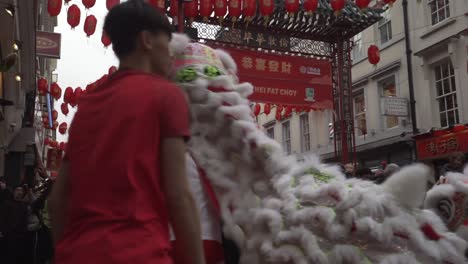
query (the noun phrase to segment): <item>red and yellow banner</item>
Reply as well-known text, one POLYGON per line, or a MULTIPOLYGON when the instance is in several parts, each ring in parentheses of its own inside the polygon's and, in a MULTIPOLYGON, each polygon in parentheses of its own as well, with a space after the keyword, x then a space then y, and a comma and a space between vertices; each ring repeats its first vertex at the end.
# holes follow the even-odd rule
POLYGON ((468 152, 468 129, 466 129, 456 132, 449 132, 439 136, 416 137, 416 143, 417 149, 418 159, 422 160, 426 159, 442 157, 450 153, 457 152, 457 151, 464 152, 468 152))

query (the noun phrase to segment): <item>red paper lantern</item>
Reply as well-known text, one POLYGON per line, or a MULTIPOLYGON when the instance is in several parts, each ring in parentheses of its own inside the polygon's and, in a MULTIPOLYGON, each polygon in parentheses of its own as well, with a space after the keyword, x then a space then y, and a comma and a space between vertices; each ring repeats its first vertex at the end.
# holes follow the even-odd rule
POLYGON ((271 111, 271 105, 268 103, 264 105, 264 113, 267 115, 269 115, 271 111))
POLYGON ((113 66, 111 66, 108 71, 109 76, 110 75, 117 71, 117 67, 113 66))
POLYGON ((120 0, 106 0, 106 8, 109 10, 116 5, 120 3, 120 0))
POLYGON ((68 8, 67 17, 67 21, 69 25, 73 28, 74 28, 79 25, 80 21, 81 12, 79 8, 75 3, 68 8))
POLYGON ((189 2, 184 2, 184 17, 188 19, 190 24, 191 24, 198 14, 198 0, 194 0, 189 2))
POLYGON ((90 15, 86 17, 84 25, 84 31, 88 37, 94 34, 96 29, 97 20, 95 16, 94 15, 90 15))
POLYGON ((379 63, 380 59, 380 53, 379 48, 375 45, 371 45, 368 49, 368 59, 371 64, 375 65, 379 63))
POLYGON ((48 83, 46 79, 42 78, 40 78, 37 83, 38 91, 39 95, 45 95, 47 93, 48 87, 48 83))
POLYGON ((283 106, 281 105, 277 105, 277 111, 282 112, 283 110, 283 106))
POLYGON ((170 6, 169 13, 172 18, 176 18, 178 15, 178 0, 171 0, 170 2, 170 6))
POLYGON ((57 16, 61 12, 62 4, 62 0, 48 0, 47 10, 48 10, 49 15, 53 17, 57 16))
POLYGON ((82 0, 83 5, 88 9, 92 8, 95 5, 96 1, 97 0, 82 0))
POLYGON ((62 90, 57 83, 55 83, 55 82, 51 84, 50 88, 50 92, 51 96, 57 100, 61 97, 62 91, 62 90))
POLYGON ((53 110, 52 113, 52 120, 55 120, 53 121, 57 120, 58 116, 58 112, 55 110, 53 110))
POLYGON ((280 121, 282 117, 281 115, 281 111, 278 111, 278 108, 275 115, 275 119, 278 121, 280 121))
POLYGON ((67 116, 69 112, 68 104, 66 103, 62 103, 61 106, 61 110, 64 115, 67 116))
POLYGON ((229 0, 228 6, 229 8, 229 16, 233 17, 232 18, 232 22, 235 23, 240 16, 242 12, 242 8, 241 4, 242 4, 241 0, 229 0))
POLYGON ((291 106, 287 106, 285 112, 285 116, 287 116, 287 117, 291 115, 292 111, 292 107, 291 106))
POLYGON ((108 47, 111 43, 111 41, 107 34, 103 31, 101 38, 101 41, 104 46, 104 47, 108 47))
POLYGON ((370 0, 355 0, 356 5, 361 9, 363 9, 367 8, 370 2, 370 0))
POLYGON ((79 103, 79 100, 82 95, 83 92, 81 87, 79 87, 75 89, 74 94, 75 105, 79 103))
POLYGON ((60 124, 59 127, 59 133, 63 135, 64 134, 67 132, 67 127, 68 129, 67 123, 64 122, 60 124))
POLYGON ((256 0, 243 0, 243 14, 246 20, 247 24, 249 24, 253 18, 255 16, 257 7, 256 0))
POLYGON ((318 0, 304 0, 304 9, 309 15, 313 13, 317 10, 318 6, 318 0))
POLYGON ((286 0, 285 3, 285 8, 288 14, 295 14, 299 9, 299 0, 286 0))
POLYGON ((270 16, 273 14, 275 8, 274 1, 275 0, 260 0, 260 4, 259 8, 260 10, 260 14, 264 17, 265 21, 264 25, 267 26, 269 21, 270 16))
POLYGON ((259 104, 255 104, 254 109, 254 115, 257 116, 259 115, 261 110, 261 106, 259 104))
POLYGON ((211 0, 200 0, 200 6, 199 13, 200 11, 200 16, 202 16, 204 21, 207 22, 209 17, 213 11, 213 1, 211 0))
POLYGON ((218 19, 220 24, 221 24, 223 20, 227 13, 227 0, 214 0, 214 9, 215 15, 218 19))
POLYGON ((66 103, 70 103, 70 100, 73 94, 73 89, 71 87, 67 87, 65 90, 64 95, 64 102, 66 103))
POLYGON ((345 0, 330 0, 330 3, 332 8, 335 12, 335 14, 337 14, 344 8, 346 3, 345 0))

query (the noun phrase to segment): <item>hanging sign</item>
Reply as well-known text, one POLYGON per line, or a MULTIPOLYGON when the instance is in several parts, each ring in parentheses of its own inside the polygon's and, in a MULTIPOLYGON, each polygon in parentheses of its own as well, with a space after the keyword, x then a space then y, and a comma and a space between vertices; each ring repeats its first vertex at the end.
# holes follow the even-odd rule
POLYGON ((61 34, 57 33, 40 31, 36 31, 36 55, 39 56, 53 58, 60 59, 61 43, 61 34))
POLYGON ((318 60, 309 58, 289 56, 276 54, 222 47, 222 49, 227 50, 238 65, 239 76, 240 82, 251 82, 254 86, 254 92, 249 99, 256 102, 291 105, 302 105, 320 109, 333 109, 331 73, 331 63, 324 60, 318 60))
POLYGON ((233 29, 228 29, 220 32, 216 40, 219 41, 229 43, 236 44, 240 46, 246 46, 255 47, 273 50, 277 50, 290 51, 291 46, 290 45, 289 36, 282 35, 278 37, 278 34, 272 34, 261 32, 257 32, 249 30, 233 29))
POLYGON ((406 98, 390 97, 382 97, 381 99, 381 103, 383 115, 388 116, 396 116, 407 117, 408 115, 408 101, 406 98))
POLYGON ((444 134, 439 136, 421 137, 420 138, 416 137, 416 144, 418 156, 419 160, 442 157, 450 153, 459 151, 467 153, 468 151, 468 128, 458 132, 452 132, 444 134))

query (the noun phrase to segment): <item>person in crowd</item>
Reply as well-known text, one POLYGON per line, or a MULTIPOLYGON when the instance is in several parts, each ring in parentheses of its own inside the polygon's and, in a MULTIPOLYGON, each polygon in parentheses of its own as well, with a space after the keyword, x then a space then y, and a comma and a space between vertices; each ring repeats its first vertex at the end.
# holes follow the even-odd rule
POLYGON ((352 163, 346 163, 348 164, 344 165, 344 169, 346 177, 346 178, 350 178, 355 176, 355 165, 352 163))
POLYGON ((169 49, 172 27, 165 16, 141 0, 129 0, 113 7, 105 18, 104 29, 113 43, 113 49, 120 62, 119 70, 105 82, 80 98, 79 107, 69 131, 69 138, 66 155, 49 200, 49 210, 55 247, 55 262, 62 264, 84 263, 141 264, 150 263, 171 264, 169 235, 169 221, 177 239, 175 249, 180 255, 179 263, 190 264, 203 264, 204 260, 201 240, 199 215, 186 176, 186 148, 184 140, 190 136, 188 106, 182 91, 166 80, 171 68, 171 58, 169 49))
POLYGON ((379 177, 378 176, 375 182, 378 184, 381 184, 387 180, 387 179, 400 170, 400 168, 397 164, 391 163, 387 165, 385 169, 379 177))
POLYGON ((448 172, 455 172, 462 173, 463 171, 466 160, 465 155, 461 152, 454 152, 453 154, 452 152, 448 158, 448 163, 442 166, 440 170, 440 175, 443 176, 448 172))

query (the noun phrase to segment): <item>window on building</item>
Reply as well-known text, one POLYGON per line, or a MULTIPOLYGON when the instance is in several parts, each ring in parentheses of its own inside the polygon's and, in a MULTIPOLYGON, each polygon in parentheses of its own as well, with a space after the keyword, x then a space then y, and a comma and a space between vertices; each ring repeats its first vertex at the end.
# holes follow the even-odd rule
POLYGON ((392 38, 392 26, 390 16, 390 9, 387 10, 387 11, 383 13, 382 18, 378 23, 378 27, 380 40, 380 43, 383 44, 391 40, 392 38))
POLYGON ((267 136, 271 138, 272 139, 276 138, 275 137, 274 129, 274 125, 273 125, 271 126, 270 126, 266 128, 266 132, 267 136))
POLYGON ((309 123, 309 118, 308 114, 302 114, 300 117, 300 122, 301 142, 301 151, 304 152, 310 151, 310 142, 309 123))
POLYGON ((354 102, 354 112, 355 124, 357 132, 359 136, 367 134, 366 115, 365 98, 363 93, 356 95, 353 100, 354 102))
POLYGON ((438 101, 439 109, 439 114, 441 127, 445 127, 453 125, 459 123, 459 119, 457 97, 456 91, 455 76, 453 66, 450 61, 441 64, 434 67, 435 74, 436 100, 438 101))
POLYGON ((363 56, 362 47, 362 33, 359 33, 353 37, 354 45, 352 52, 352 59, 355 60, 356 60, 362 57, 363 56))
MULTIPOLYGON (((381 91, 381 96, 384 97, 396 97, 397 95, 395 76, 393 75, 379 82, 379 86, 381 91)), ((399 120, 398 116, 384 116, 383 121, 384 119, 384 128, 391 128, 395 127, 399 125, 399 120)))
POLYGON ((288 154, 291 154, 291 139, 290 126, 290 122, 288 121, 286 121, 282 123, 282 139, 284 151, 288 154))
POLYGON ((449 1, 451 0, 428 0, 428 3, 430 8, 432 25, 434 25, 450 17, 450 10, 449 1))

